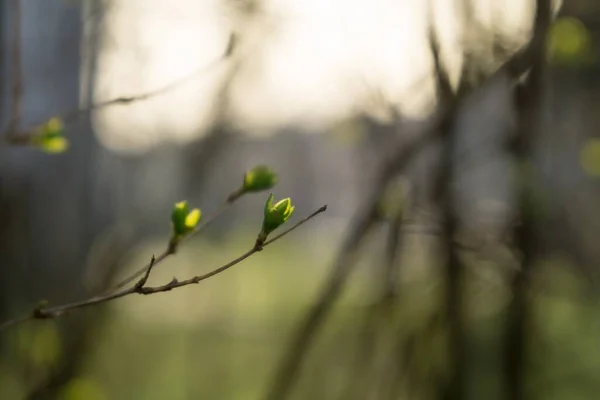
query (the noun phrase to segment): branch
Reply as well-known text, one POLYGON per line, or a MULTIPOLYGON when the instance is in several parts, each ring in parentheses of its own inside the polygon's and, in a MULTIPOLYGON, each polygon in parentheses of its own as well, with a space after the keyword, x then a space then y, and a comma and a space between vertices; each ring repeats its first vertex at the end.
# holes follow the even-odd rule
MULTIPOLYGON (((55 116, 65 122, 69 122, 85 114, 101 109, 113 106, 122 105, 127 105, 135 102, 142 101, 164 94, 181 86, 200 74, 204 73, 217 66, 232 55, 235 48, 236 40, 235 34, 231 33, 226 47, 222 55, 207 65, 203 65, 191 73, 160 88, 144 93, 131 96, 124 96, 96 103, 85 107, 67 111, 55 116)), ((18 132, 18 123, 19 119, 17 118, 6 131, 5 135, 10 145, 28 145, 31 139, 35 134, 34 129, 18 132)), ((22 89, 22 81, 19 74, 19 79, 15 80, 13 91, 13 119, 15 115, 20 116, 20 103, 14 99, 21 99, 22 89)), ((20 69, 20 57, 15 56, 20 54, 19 49, 15 44, 16 49, 13 49, 13 59, 16 57, 18 62, 14 61, 20 69)), ((18 4, 21 0, 14 0, 18 4)))
POLYGON ((151 260, 149 266, 144 275, 134 286, 136 289, 140 289, 144 287, 155 264, 156 259, 154 255, 152 255, 151 260))
MULTIPOLYGON (((526 179, 516 179, 519 204, 519 224, 514 228, 513 236, 519 252, 520 270, 514 273, 510 286, 512 297, 507 309, 507 322, 504 334, 503 363, 503 378, 506 398, 519 400, 526 397, 526 373, 527 357, 529 353, 527 331, 531 316, 531 303, 529 297, 529 280, 535 268, 536 260, 536 222, 531 214, 531 202, 533 187, 532 177, 528 174, 526 179)), ((524 85, 514 90, 515 106, 518 117, 517 133, 512 148, 513 155, 516 163, 532 163, 535 142, 540 131, 542 116, 545 62, 545 42, 551 19, 551 7, 550 0, 536 0, 536 16, 534 28, 534 37, 530 45, 532 54, 531 73, 524 85)))
POLYGON ((145 284, 153 266, 156 264, 157 259, 152 258, 150 265, 146 274, 139 282, 132 287, 110 294, 93 297, 85 300, 52 307, 39 307, 35 309, 29 314, 13 320, 10 320, 0 325, 0 331, 12 326, 34 319, 50 319, 59 317, 73 310, 107 302, 134 294, 149 295, 157 293, 165 292, 182 287, 198 283, 221 273, 240 263, 256 253, 261 251, 266 247, 275 242, 326 210, 328 206, 324 205, 313 213, 299 221, 291 227, 267 241, 262 245, 255 245, 248 251, 232 261, 205 274, 193 277, 179 282, 176 278, 164 285, 152 287, 146 287, 145 284))
MULTIPOLYGON (((403 170, 410 161, 425 147, 433 141, 444 137, 448 132, 444 127, 452 118, 457 109, 472 92, 467 93, 466 90, 460 90, 449 104, 441 104, 439 113, 433 116, 432 125, 418 136, 410 139, 409 143, 400 143, 389 158, 384 162, 371 196, 363 210, 358 212, 354 222, 351 226, 327 281, 313 306, 300 323, 286 351, 271 383, 265 399, 274 400, 281 400, 287 397, 309 348, 336 300, 342 292, 345 284, 353 269, 353 260, 361 243, 373 224, 378 202, 391 179, 403 170)), ((539 44, 543 40, 536 29, 531 43, 515 54, 482 85, 474 91, 485 90, 486 83, 507 75, 515 82, 530 68, 537 53, 536 47, 533 43, 539 44)), ((431 42, 433 56, 437 57, 435 42, 431 42)), ((439 60, 435 58, 436 69, 440 69, 439 60)), ((446 86, 448 80, 440 82, 446 86)))
MULTIPOLYGON (((169 243, 166 249, 152 262, 146 265, 118 283, 115 287, 110 290, 109 293, 126 286, 141 275, 160 264, 169 256, 175 254, 176 249, 173 243, 169 243)), ((219 217, 236 201, 242 197, 245 193, 242 188, 240 188, 230 194, 220 207, 214 212, 204 219, 200 226, 193 232, 182 240, 187 240, 207 227, 219 217)))
POLYGON ((386 370, 378 370, 372 361, 376 355, 378 337, 385 328, 385 324, 389 322, 389 312, 394 305, 393 301, 398 297, 397 281, 399 269, 397 263, 400 247, 400 240, 403 222, 403 212, 390 218, 385 250, 385 259, 382 266, 384 270, 381 277, 383 281, 375 290, 375 302, 367 307, 356 345, 356 351, 353 368, 354 370, 344 391, 340 398, 347 399, 355 399, 368 397, 365 392, 372 393, 377 393, 378 388, 383 387, 382 382, 377 382, 374 388, 372 380, 386 376, 386 370))
POLYGON ((270 388, 265 398, 271 400, 286 399, 310 347, 333 307, 334 303, 342 293, 347 281, 354 269, 356 256, 368 234, 377 220, 379 203, 390 181, 433 139, 437 137, 436 124, 429 130, 414 138, 408 143, 402 143, 394 152, 391 158, 385 159, 369 196, 362 209, 358 211, 354 220, 348 230, 330 273, 314 304, 301 321, 272 379, 270 388))

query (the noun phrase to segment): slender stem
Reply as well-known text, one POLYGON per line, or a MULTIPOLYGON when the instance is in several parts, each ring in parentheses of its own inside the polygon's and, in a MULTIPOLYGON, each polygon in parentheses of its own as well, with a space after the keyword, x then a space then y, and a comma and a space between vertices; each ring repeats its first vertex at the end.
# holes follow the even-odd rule
POLYGON ((56 318, 73 310, 103 303, 137 293, 145 295, 169 291, 181 287, 198 283, 221 273, 240 263, 254 254, 263 250, 263 248, 275 242, 326 210, 328 206, 324 205, 313 213, 299 221, 291 227, 267 241, 261 246, 256 245, 240 256, 224 265, 213 270, 205 274, 181 281, 174 278, 172 281, 164 285, 153 287, 145 287, 144 285, 150 273, 150 269, 156 266, 158 259, 153 259, 149 264, 149 269, 146 275, 137 284, 132 287, 120 290, 114 293, 96 296, 80 301, 74 302, 52 307, 40 308, 35 309, 27 315, 6 322, 0 325, 0 330, 34 319, 47 319, 56 318))
POLYGON ((16 318, 12 320, 5 321, 4 323, 0 324, 0 331, 2 331, 16 325, 23 323, 31 319, 33 319, 33 315, 25 315, 19 318, 16 318))
MULTIPOLYGON (((241 189, 237 189, 236 191, 232 192, 216 211, 206 217, 197 229, 182 239, 185 240, 190 240, 188 239, 206 228, 226 211, 233 203, 244 195, 244 191, 241 189)), ((152 263, 148 263, 120 282, 107 292, 113 292, 124 287, 139 277, 150 269, 152 263)), ((155 260, 152 267, 155 267, 162 263, 166 258, 175 253, 176 245, 170 242, 167 247, 155 260)))
POLYGON ((151 266, 154 267, 161 263, 171 254, 168 249, 155 258, 153 263, 148 263, 142 268, 137 271, 120 282, 112 288, 107 291, 108 294, 122 288, 143 274, 148 272, 151 266))
MULTIPOLYGON (((162 87, 148 92, 130 96, 123 96, 95 103, 83 108, 79 108, 60 113, 56 116, 64 121, 69 121, 96 110, 118 105, 127 105, 135 102, 142 101, 164 94, 182 86, 200 74, 204 73, 217 66, 232 55, 235 47, 235 35, 232 33, 229 38, 227 45, 223 53, 218 58, 206 65, 201 66, 189 74, 162 87)), ((23 85, 20 50, 21 27, 20 22, 20 0, 13 0, 14 14, 13 12, 14 34, 12 50, 13 66, 13 115, 9 126, 6 132, 8 141, 12 145, 28 145, 31 138, 35 133, 32 131, 19 132, 19 125, 21 114, 21 102, 23 89, 23 85)))
POLYGON ((151 259, 149 267, 143 277, 137 282, 135 286, 136 288, 140 288, 144 287, 147 282, 147 281, 154 266, 156 260, 154 254, 151 259))

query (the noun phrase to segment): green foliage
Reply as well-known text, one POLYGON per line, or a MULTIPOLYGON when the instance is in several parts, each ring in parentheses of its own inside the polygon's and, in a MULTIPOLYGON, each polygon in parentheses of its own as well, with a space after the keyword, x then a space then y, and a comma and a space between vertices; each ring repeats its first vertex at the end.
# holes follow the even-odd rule
POLYGON ((581 21, 572 17, 564 17, 556 20, 549 31, 548 38, 548 50, 550 59, 557 64, 570 65, 579 65, 587 63, 592 59, 592 41, 590 32, 581 21))
POLYGON ((102 388, 95 382, 89 379, 77 378, 70 381, 61 391, 58 397, 59 400, 107 400, 108 398, 103 392, 102 388))
POLYGON ((290 198, 285 198, 274 204, 274 195, 271 193, 266 201, 264 209, 264 216, 262 230, 259 236, 262 241, 266 240, 269 234, 287 221, 293 213, 295 208, 292 204, 290 198))
POLYGON ((65 131, 62 121, 58 118, 52 118, 40 127, 35 135, 31 139, 32 144, 45 152, 54 154, 63 152, 67 150, 69 146, 69 142, 64 136, 65 131))
POLYGON ((171 215, 171 219, 174 238, 179 238, 189 233, 195 229, 200 221, 201 217, 201 211, 197 208, 190 211, 187 201, 184 200, 175 204, 171 215))
POLYGON ((269 189, 275 186, 278 180, 277 174, 267 166, 259 165, 248 171, 244 174, 243 187, 244 192, 257 192, 269 189))
POLYGON ((24 327, 18 333, 18 344, 21 354, 36 367, 47 368, 56 365, 62 355, 62 346, 60 334, 56 325, 54 322, 49 321, 34 327, 24 327))
POLYGON ((580 152, 580 164, 582 168, 589 176, 594 177, 600 177, 600 139, 590 139, 585 143, 580 152))

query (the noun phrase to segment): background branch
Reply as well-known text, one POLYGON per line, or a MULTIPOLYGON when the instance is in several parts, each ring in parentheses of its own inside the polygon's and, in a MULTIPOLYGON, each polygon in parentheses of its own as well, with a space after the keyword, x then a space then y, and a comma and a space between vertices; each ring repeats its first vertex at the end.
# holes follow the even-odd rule
MULTIPOLYGON (((368 200, 356 216, 348 231, 327 279, 316 300, 299 324, 275 372, 265 397, 269 400, 284 400, 288 396, 313 341, 330 312, 334 303, 342 292, 346 282, 353 269, 355 256, 365 237, 370 230, 375 220, 378 202, 391 180, 400 173, 413 158, 425 147, 437 139, 443 138, 447 131, 444 127, 459 107, 471 93, 459 91, 453 101, 441 105, 439 112, 433 116, 431 126, 420 134, 410 139, 408 143, 400 143, 388 158, 384 161, 368 200)), ((515 83, 531 66, 537 52, 535 44, 539 44, 541 40, 536 34, 529 44, 516 53, 482 84, 476 90, 484 90, 488 83, 507 75, 515 83)))
MULTIPOLYGON (((229 37, 226 47, 222 55, 207 65, 202 65, 193 72, 160 88, 148 92, 130 96, 123 96, 92 104, 86 107, 67 111, 54 116, 60 119, 64 122, 69 122, 91 112, 108 107, 122 105, 127 105, 136 102, 147 100, 169 92, 181 86, 197 76, 208 71, 217 66, 223 61, 229 58, 234 52, 236 41, 236 35, 232 32, 229 37)), ((10 145, 29 145, 31 137, 35 136, 34 128, 23 131, 19 131, 19 125, 21 113, 21 109, 23 80, 21 69, 20 44, 20 33, 13 42, 13 112, 11 122, 9 126, 3 134, 10 145)), ((20 32, 20 25, 17 16, 20 12, 20 0, 13 0, 15 4, 15 31, 20 32)))
POLYGON ((513 296, 508 308, 504 348, 504 381, 506 398, 512 400, 520 400, 525 398, 525 362, 527 354, 526 341, 527 326, 530 317, 529 282, 535 263, 535 222, 532 216, 533 171, 527 170, 532 164, 533 148, 541 119, 541 107, 543 86, 546 36, 551 20, 551 5, 549 0, 536 0, 537 6, 533 38, 531 44, 532 59, 530 64, 531 71, 525 83, 514 90, 515 106, 518 117, 517 135, 513 144, 514 161, 517 165, 516 189, 518 194, 520 220, 514 231, 515 244, 519 252, 520 267, 513 275, 511 286, 513 296), (524 172, 519 166, 527 168, 524 172))

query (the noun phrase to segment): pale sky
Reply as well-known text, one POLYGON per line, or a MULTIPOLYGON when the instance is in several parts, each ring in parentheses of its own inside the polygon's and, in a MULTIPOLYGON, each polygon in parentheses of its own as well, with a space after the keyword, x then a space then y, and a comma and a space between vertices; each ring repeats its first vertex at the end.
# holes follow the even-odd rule
MULTIPOLYGON (((189 75, 217 59, 225 47, 232 28, 240 31, 242 40, 238 55, 243 63, 232 88, 231 118, 251 135, 269 135, 282 126, 300 125, 320 129, 362 111, 381 116, 389 104, 407 116, 419 118, 431 111, 434 97, 427 32, 427 0, 265 0, 261 2, 261 13, 247 24, 240 24, 233 11, 224 9, 223 0, 111 0, 112 5, 103 15, 103 42, 94 79, 95 101, 153 91, 189 75)), ((112 149, 124 151, 142 151, 170 140, 184 143, 205 134, 212 121, 215 94, 234 60, 201 71, 176 89, 132 105, 111 107, 95 114, 94 123, 102 143, 112 149)), ((504 37, 508 47, 516 49, 526 41, 530 31, 534 0, 478 0, 474 11, 479 23, 504 37)), ((434 20, 442 41, 442 59, 456 80, 465 49, 478 52, 487 61, 486 37, 482 35, 472 38, 463 33, 462 14, 453 8, 454 0, 433 0, 436 4, 434 20)), ((93 6, 88 2, 83 19, 93 6)))

